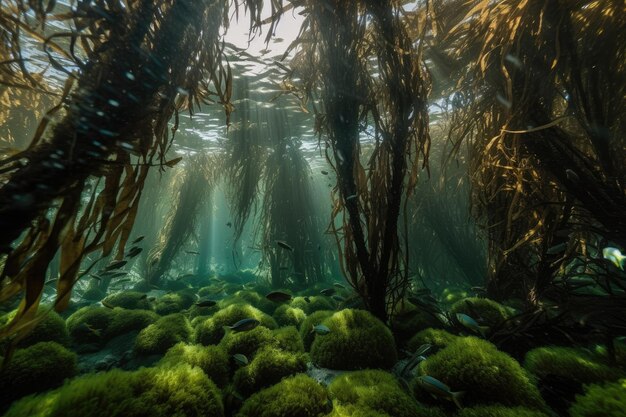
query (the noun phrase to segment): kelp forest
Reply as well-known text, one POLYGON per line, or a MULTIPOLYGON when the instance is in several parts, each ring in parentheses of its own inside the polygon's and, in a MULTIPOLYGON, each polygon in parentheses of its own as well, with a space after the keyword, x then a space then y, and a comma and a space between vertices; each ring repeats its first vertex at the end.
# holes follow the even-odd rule
POLYGON ((7 417, 172 417, 624 417, 626 403, 626 6, 617 0, 0 0, 0 415, 7 417))

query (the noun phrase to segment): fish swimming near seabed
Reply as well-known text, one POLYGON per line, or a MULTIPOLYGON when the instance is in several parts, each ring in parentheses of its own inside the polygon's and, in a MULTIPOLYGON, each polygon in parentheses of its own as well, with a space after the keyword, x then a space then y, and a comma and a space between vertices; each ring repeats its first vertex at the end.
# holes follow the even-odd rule
POLYGON ((450 388, 445 384, 437 379, 433 377, 427 375, 425 376, 421 376, 417 378, 417 383, 420 388, 429 393, 436 398, 440 398, 448 400, 454 402, 456 406, 460 409, 462 407, 460 403, 460 398, 464 395, 463 391, 456 392, 452 392, 450 388))
POLYGON ((235 325, 229 326, 225 326, 229 329, 237 333, 239 332, 248 331, 253 329, 257 327, 260 323, 261 322, 257 320, 252 318, 247 318, 239 321, 234 324, 235 325))

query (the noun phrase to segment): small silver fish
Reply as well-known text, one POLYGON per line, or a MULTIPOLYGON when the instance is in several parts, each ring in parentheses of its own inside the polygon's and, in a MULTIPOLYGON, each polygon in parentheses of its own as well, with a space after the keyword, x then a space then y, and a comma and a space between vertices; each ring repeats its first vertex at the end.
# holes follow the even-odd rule
POLYGON ((294 250, 292 246, 283 241, 277 240, 276 243, 280 247, 289 251, 293 251, 294 250))
POLYGON ((244 366, 248 364, 249 362, 248 358, 245 355, 237 353, 238 354, 234 354, 232 357, 235 363, 240 366, 244 366))
POLYGON ((321 294, 327 296, 331 296, 336 292, 334 288, 327 288, 320 291, 321 294))
POLYGON ((442 382, 435 378, 430 376, 421 376, 417 378, 417 383, 421 388, 429 393, 436 398, 440 398, 448 400, 454 402, 459 409, 462 408, 460 403, 460 399, 465 393, 461 391, 457 392, 452 392, 448 386, 442 382))
POLYGON ((618 269, 624 270, 626 265, 626 255, 622 254, 620 250, 616 248, 612 247, 606 247, 602 250, 603 258, 608 260, 614 264, 618 269))
POLYGON ((486 326, 481 326, 471 317, 465 314, 461 313, 457 313, 456 316, 457 321, 465 328, 484 337, 485 337, 486 332, 490 329, 486 326))
POLYGON ((318 324, 318 325, 312 327, 311 333, 315 333, 319 335, 326 335, 330 333, 331 331, 328 327, 322 324, 318 324))

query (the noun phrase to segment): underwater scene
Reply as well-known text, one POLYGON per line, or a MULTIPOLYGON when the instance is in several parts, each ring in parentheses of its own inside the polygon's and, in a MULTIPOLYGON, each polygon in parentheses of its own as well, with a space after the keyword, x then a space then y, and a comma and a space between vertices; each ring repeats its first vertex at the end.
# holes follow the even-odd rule
POLYGON ((626 6, 619 0, 0 0, 0 417, 626 417, 626 6))

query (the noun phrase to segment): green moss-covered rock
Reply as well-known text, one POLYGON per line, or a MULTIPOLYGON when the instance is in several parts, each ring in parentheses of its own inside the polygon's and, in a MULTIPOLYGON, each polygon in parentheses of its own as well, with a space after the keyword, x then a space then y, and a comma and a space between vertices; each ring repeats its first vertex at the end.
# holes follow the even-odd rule
POLYGON ((305 352, 303 342, 297 329, 293 326, 287 326, 272 331, 272 335, 274 339, 276 347, 283 350, 291 352, 305 352))
POLYGON ((433 410, 420 406, 411 395, 404 391, 394 376, 387 372, 376 370, 365 370, 361 371, 351 372, 337 376, 329 386, 329 391, 336 405, 343 406, 354 405, 359 411, 359 415, 369 415, 364 411, 369 410, 378 414, 371 415, 387 415, 397 417, 407 417, 436 416, 438 410, 433 410))
POLYGON ((238 321, 247 318, 253 318, 260 321, 262 326, 272 329, 276 328, 277 324, 273 318, 253 306, 244 304, 233 304, 219 311, 212 316, 198 323, 195 329, 195 341, 200 344, 207 345, 219 343, 225 333, 223 327, 233 325, 238 321))
POLYGON ((408 340, 419 331, 424 330, 428 328, 441 327, 441 323, 433 316, 417 308, 409 308, 394 316, 391 322, 391 329, 398 343, 402 344, 408 340))
POLYGON ((351 370, 370 368, 390 369, 397 360, 397 354, 393 336, 386 326, 367 311, 346 309, 332 315, 322 322, 331 330, 328 335, 316 335, 311 347, 311 356, 314 363, 321 367, 334 369, 351 370))
POLYGON ((142 355, 161 354, 165 353, 168 349, 180 342, 186 342, 190 340, 192 330, 188 319, 181 314, 172 314, 163 317, 139 332, 135 341, 134 349, 135 353, 142 355))
POLYGON ((290 304, 291 308, 297 308, 302 310, 308 315, 321 310, 334 310, 335 307, 332 301, 328 297, 320 296, 299 296, 294 298, 290 304), (308 298, 308 302, 306 301, 308 298))
POLYGON ((458 313, 463 313, 475 319, 479 324, 491 327, 498 325, 509 317, 509 311, 506 306, 504 306, 492 300, 485 298, 470 297, 458 301, 453 304, 450 309, 450 313, 454 315, 458 313))
POLYGON ((193 368, 185 363, 174 367, 145 368, 132 372, 113 370, 105 373, 89 374, 75 379, 59 389, 43 395, 27 397, 12 405, 5 417, 88 417, 224 417, 224 411, 220 391, 200 368, 193 368))
POLYGON ((279 305, 269 300, 263 295, 255 291, 247 290, 241 290, 237 289, 234 293, 220 301, 219 306, 221 309, 233 305, 244 305, 248 304, 267 314, 271 315, 279 305))
MULTIPOLYGON (((38 311, 38 322, 34 328, 22 339, 18 343, 17 347, 25 347, 33 345, 39 342, 50 341, 56 342, 66 347, 70 345, 71 339, 64 319, 58 314, 47 307, 41 306, 38 311)), ((4 325, 14 318, 17 310, 14 310, 0 318, 0 325, 4 325)))
MULTIPOLYGON (((505 353, 498 351, 494 345, 476 337, 458 337, 447 346, 421 363, 419 370, 422 375, 429 375, 448 385, 452 391, 464 391, 465 395, 462 401, 465 406, 488 404, 500 404, 508 406, 521 406, 542 410, 545 406, 538 390, 520 364, 505 353)), ((429 399, 417 384, 415 384, 415 393, 418 400, 429 399)))
POLYGON ((436 350, 442 349, 451 343, 459 337, 441 329, 428 328, 419 332, 412 337, 407 344, 407 349, 412 352, 416 350, 424 344, 429 344, 433 346, 435 351, 436 350))
POLYGON ((312 313, 303 321, 299 328, 301 338, 303 342, 305 350, 309 351, 314 339, 315 339, 315 334, 312 330, 313 327, 322 323, 326 319, 332 316, 335 312, 331 310, 320 310, 312 313))
POLYGON ((306 316, 305 312, 301 309, 292 307, 285 304, 278 307, 274 312, 273 316, 274 318, 280 326, 295 326, 297 327, 305 320, 306 316))
POLYGON ((40 392, 60 386, 66 378, 72 378, 77 372, 77 355, 56 342, 40 342, 16 351, 7 366, 0 371, 0 405, 7 404, 16 399, 32 393, 40 392))
POLYGON ((115 308, 113 318, 109 325, 104 331, 104 338, 108 340, 114 337, 133 331, 141 330, 154 323, 160 318, 159 315, 152 311, 148 310, 128 310, 120 308, 115 308))
POLYGON ((138 309, 147 310, 151 309, 151 303, 147 299, 147 295, 144 293, 136 291, 123 291, 108 296, 102 300, 104 304, 110 305, 114 307, 120 307, 126 309, 138 309))
POLYGON ((626 378, 616 382, 600 385, 597 384, 588 386, 584 395, 577 396, 575 402, 569 411, 571 417, 623 417, 626 412, 626 378))
POLYGON ((159 363, 160 366, 175 366, 181 363, 186 363, 194 367, 199 367, 214 383, 220 387, 224 387, 228 382, 229 378, 229 359, 227 354, 222 347, 215 346, 190 345, 183 343, 178 343, 168 350, 159 363))
POLYGON ((274 342, 274 338, 271 330, 270 330, 265 327, 259 326, 249 331, 234 333, 236 332, 230 332, 221 340, 219 344, 229 355, 242 354, 249 358, 252 358, 258 350, 265 346, 272 345, 274 342))
POLYGON ((238 369, 234 375, 234 385, 237 391, 245 396, 247 396, 261 389, 277 383, 285 377, 299 373, 305 372, 307 368, 307 355, 302 353, 296 353, 283 351, 274 347, 268 346, 260 350, 249 364, 238 369))
POLYGON ((468 295, 467 291, 462 289, 453 287, 450 287, 443 290, 441 300, 449 305, 453 304, 458 301, 465 299, 468 295))
POLYGON ((273 386, 254 394, 245 401, 237 417, 323 417, 332 410, 327 391, 314 380, 304 375, 297 375, 285 379, 273 386))
POLYGON ((167 315, 180 312, 192 306, 196 301, 196 297, 192 290, 182 290, 177 292, 166 294, 158 299, 154 304, 154 310, 160 315, 167 315))
POLYGON ((88 306, 79 309, 67 318, 66 322, 69 333, 74 342, 78 344, 89 343, 98 343, 102 342, 102 335, 107 328, 113 321, 115 314, 112 309, 95 306, 88 306))
POLYGON ((604 363, 602 357, 579 348, 567 347, 548 346, 536 348, 528 352, 525 357, 524 364, 525 369, 540 379, 550 375, 556 375, 583 384, 595 383, 609 381, 613 381, 625 376, 624 371, 604 363))
POLYGON ((508 407, 493 405, 491 406, 481 406, 469 408, 464 408, 457 413, 457 417, 548 417, 548 415, 540 411, 521 407, 508 407))

